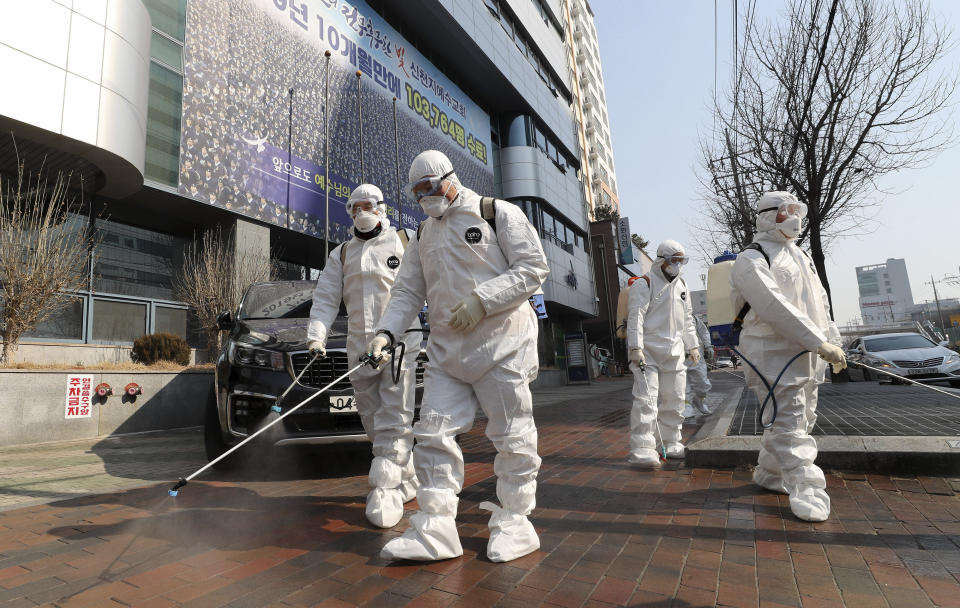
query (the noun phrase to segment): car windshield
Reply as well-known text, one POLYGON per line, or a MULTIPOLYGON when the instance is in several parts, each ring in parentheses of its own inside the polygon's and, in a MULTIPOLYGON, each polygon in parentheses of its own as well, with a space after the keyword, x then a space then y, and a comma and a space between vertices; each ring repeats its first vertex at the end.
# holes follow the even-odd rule
POLYGON ((868 339, 864 339, 864 345, 866 350, 870 352, 878 352, 907 349, 929 348, 937 345, 917 333, 912 335, 881 337, 868 339))
POLYGON ((312 303, 312 299, 315 283, 307 281, 292 281, 255 284, 250 287, 242 302, 239 312, 239 319, 244 320, 292 318, 308 318, 312 303))

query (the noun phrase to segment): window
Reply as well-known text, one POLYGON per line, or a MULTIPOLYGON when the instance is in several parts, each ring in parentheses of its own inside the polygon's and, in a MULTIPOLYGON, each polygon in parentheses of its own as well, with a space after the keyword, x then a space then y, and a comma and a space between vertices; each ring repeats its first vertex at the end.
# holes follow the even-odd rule
POLYGON ((484 0, 486 6, 493 16, 499 18, 499 9, 497 4, 497 0, 484 0))
POLYGON ((146 303, 126 302, 95 298, 93 309, 93 341, 115 343, 131 343, 137 338, 146 333, 147 307, 146 303))
POLYGON ((186 14, 186 0, 144 0, 152 21, 150 77, 148 106, 145 170, 145 176, 167 185, 178 186, 180 124, 182 113, 182 96, 183 88, 182 59, 186 14))
POLYGON ((40 323, 32 330, 24 334, 24 338, 63 340, 83 340, 83 311, 84 303, 81 298, 70 302, 40 323))

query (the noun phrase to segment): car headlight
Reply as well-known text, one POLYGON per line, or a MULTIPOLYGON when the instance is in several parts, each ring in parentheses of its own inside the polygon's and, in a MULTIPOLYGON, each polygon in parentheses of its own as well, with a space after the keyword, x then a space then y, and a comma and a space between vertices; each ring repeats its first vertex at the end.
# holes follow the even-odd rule
POLYGON ((955 363, 960 362, 960 354, 958 354, 954 353, 946 358, 944 362, 944 364, 951 364, 955 363))
POLYGON ((256 367, 270 368, 276 370, 284 370, 283 356, 281 353, 242 345, 234 344, 232 350, 232 358, 233 362, 241 365, 256 367))

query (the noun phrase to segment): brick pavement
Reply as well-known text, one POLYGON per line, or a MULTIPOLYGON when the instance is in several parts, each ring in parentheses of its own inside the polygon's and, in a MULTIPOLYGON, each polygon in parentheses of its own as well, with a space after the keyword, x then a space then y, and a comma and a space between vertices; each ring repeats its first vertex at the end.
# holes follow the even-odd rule
POLYGON ((960 502, 944 479, 853 475, 829 477, 834 516, 822 525, 794 520, 783 497, 753 487, 745 470, 684 469, 675 462, 660 471, 634 471, 625 464, 629 382, 620 391, 592 401, 563 403, 537 411, 543 465, 534 522, 541 534, 542 550, 505 565, 485 560, 486 515, 476 505, 493 495, 492 452, 479 424, 461 440, 468 464, 458 523, 466 554, 462 558, 429 564, 388 564, 377 558, 380 546, 403 530, 380 531, 365 522, 362 501, 368 489, 363 474, 366 462, 317 462, 307 472, 282 459, 186 486, 176 500, 165 496, 169 483, 0 512, 0 606, 233 606, 591 606, 960 606, 960 502))

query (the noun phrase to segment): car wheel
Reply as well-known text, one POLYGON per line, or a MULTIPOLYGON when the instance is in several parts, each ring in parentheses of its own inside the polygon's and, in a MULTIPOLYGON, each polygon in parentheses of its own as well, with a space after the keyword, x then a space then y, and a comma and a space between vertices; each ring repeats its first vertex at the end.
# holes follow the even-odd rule
POLYGON ((949 383, 950 386, 956 388, 960 388, 960 380, 950 380, 949 383))
MULTIPOLYGON (((205 408, 204 425, 204 446, 208 461, 214 460, 226 451, 228 447, 224 440, 221 432, 215 390, 211 387, 205 408)), ((212 466, 218 470, 228 470, 234 466, 236 462, 233 458, 227 458, 212 466)))

